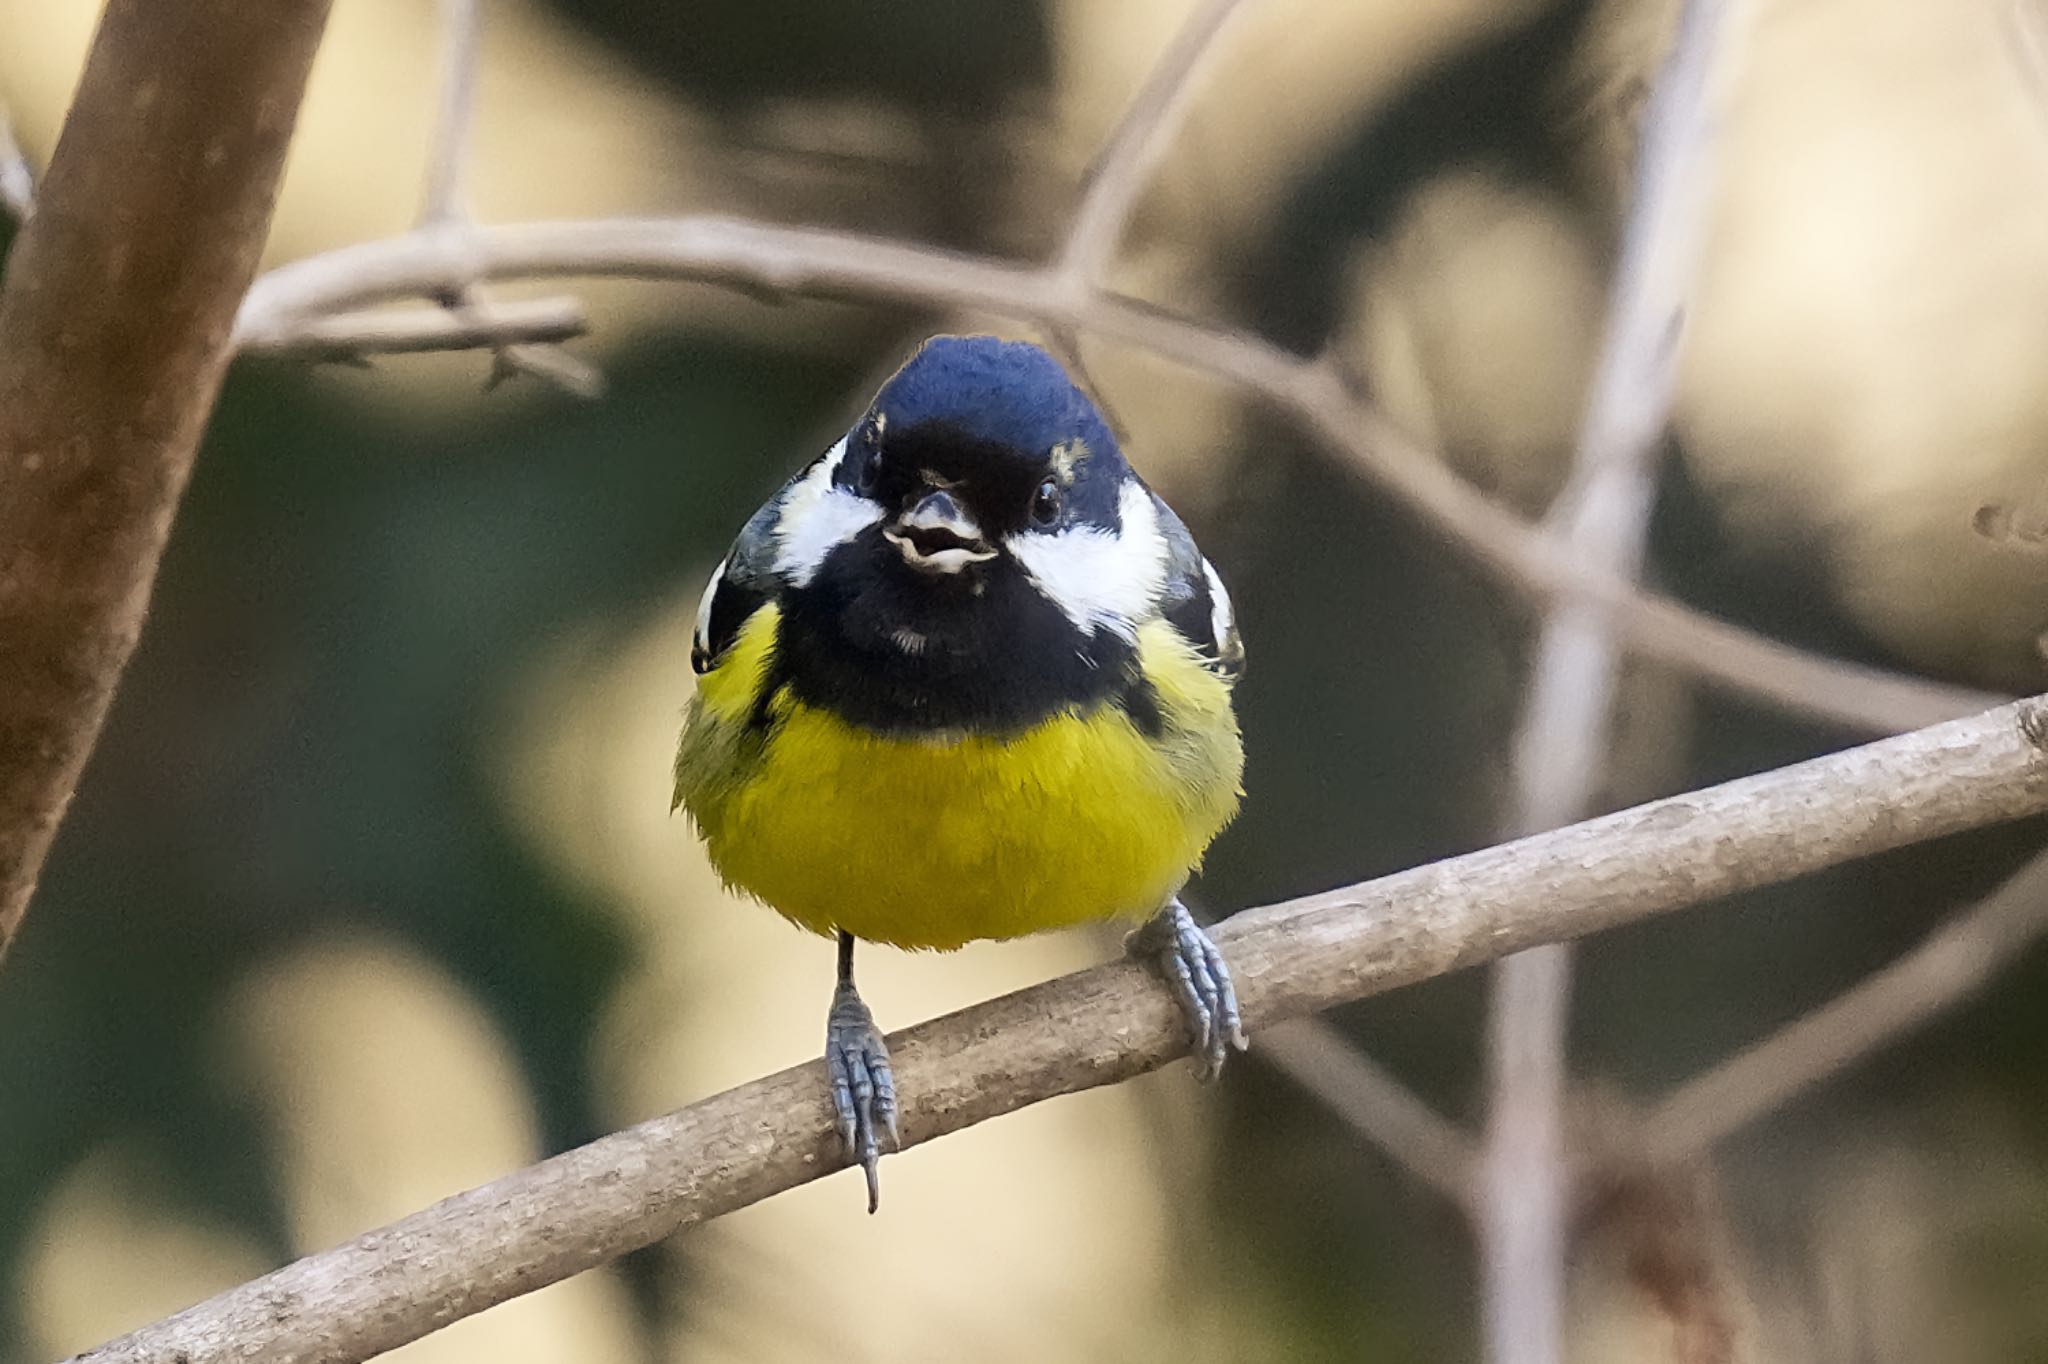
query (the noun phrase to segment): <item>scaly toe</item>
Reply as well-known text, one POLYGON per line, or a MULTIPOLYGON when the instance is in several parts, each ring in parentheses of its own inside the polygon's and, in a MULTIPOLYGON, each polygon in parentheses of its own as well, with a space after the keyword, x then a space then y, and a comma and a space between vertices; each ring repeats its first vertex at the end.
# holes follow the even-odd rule
POLYGON ((829 1019, 825 1056, 838 1129, 848 1155, 862 1166, 866 1178, 869 1212, 876 1211, 879 1200, 878 1166, 884 1134, 892 1151, 900 1145, 895 1084, 887 1047, 867 1008, 851 988, 842 986, 835 996, 829 1019))
POLYGON ((1152 961, 1170 983, 1191 1030, 1191 1052, 1196 1059, 1198 1075, 1207 1080, 1219 1076, 1231 1049, 1244 1050, 1248 1044, 1231 973, 1221 952, 1177 899, 1129 938, 1128 951, 1152 961))

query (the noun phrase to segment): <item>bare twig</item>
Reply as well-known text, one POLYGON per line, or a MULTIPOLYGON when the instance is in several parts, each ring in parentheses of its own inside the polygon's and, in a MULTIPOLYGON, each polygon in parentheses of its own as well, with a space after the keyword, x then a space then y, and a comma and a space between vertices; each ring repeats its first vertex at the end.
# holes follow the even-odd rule
POLYGON ((425 191, 418 223, 423 228, 454 224, 465 225, 471 220, 462 196, 463 176, 472 142, 481 41, 480 0, 441 0, 443 39, 443 71, 440 84, 441 101, 429 154, 425 191))
POLYGON ((15 136, 10 118, 4 108, 0 108, 0 207, 19 223, 25 223, 33 212, 35 191, 33 171, 15 136))
POLYGON ((1202 0, 1201 6, 1176 35, 1165 54, 1156 63, 1099 156, 1068 233, 1058 263, 1059 274, 1077 293, 1099 284, 1141 195, 1150 184, 1155 168, 1174 138, 1196 83, 1195 75, 1217 46, 1216 39, 1242 0, 1202 0))
POLYGON ((1912 951, 1776 1033, 1678 1087, 1650 1112, 1642 1132, 1643 1154, 1654 1164, 1674 1163, 1695 1156, 1806 1091, 1963 1002, 2048 930, 2048 856, 2034 859, 1987 898, 1949 917, 1912 951))
POLYGON ((234 0, 112 0, 105 10, 33 215, 14 244, 0 298, 0 953, 18 929, 48 850, 138 635, 165 540, 231 351, 230 322, 256 267, 305 78, 327 14, 328 0, 281 0, 252 8, 234 0))
MULTIPOLYGON (((1260 1027, 1567 936, 1582 935, 1973 827, 2048 811, 2048 698, 2037 699, 1370 882, 1238 914, 1215 932, 1236 969, 1248 1023, 1260 1027)), ((256 1357, 270 1364, 350 1364, 663 1237, 844 1167, 822 1070, 815 1060, 593 1142, 275 1272, 79 1357, 94 1364, 222 1364, 256 1357)), ((917 1144, 1062 1093, 1118 1082, 1186 1055, 1185 1025, 1170 994, 1141 965, 1121 959, 929 1022, 893 1036, 906 1144, 917 1144)))
MULTIPOLYGON (((1570 482, 1550 518, 1575 560, 1630 583, 1641 576, 1661 442, 1674 392, 1679 328, 1706 217, 1710 73, 1726 6, 1722 0, 1687 0, 1670 54, 1652 91, 1607 325, 1570 482)), ((1505 960, 1496 967, 1489 1030, 1489 1119, 1478 1215, 1488 1358, 1496 1364, 1557 1364, 1562 1358, 1570 1174, 1564 1148, 1571 947, 1556 943, 1505 960)), ((1528 833, 1563 824, 1589 813, 1603 775, 1622 644, 1611 606, 1568 595, 1552 602, 1539 637, 1528 699, 1513 748, 1516 801, 1511 833, 1528 833)))
MULTIPOLYGON (((444 231, 459 240, 474 223, 462 191, 473 142, 482 32, 481 0, 441 0, 444 54, 440 104, 430 151, 418 229, 444 231)), ((450 278, 434 294, 454 319, 451 330, 476 337, 473 347, 489 348, 493 363, 487 388, 521 375, 537 378, 576 396, 593 399, 604 392, 603 375, 594 367, 543 338, 530 337, 506 309, 489 301, 472 276, 450 278)), ((357 361, 375 345, 350 356, 344 347, 308 335, 305 344, 316 356, 357 361)), ((325 335, 340 340, 347 333, 329 327, 325 335)))
POLYGON ((1472 1138, 1457 1124, 1443 1117, 1325 1020, 1311 1015, 1260 1031, 1256 1055, 1277 1067, 1393 1160, 1456 1205, 1469 1206, 1476 1148, 1472 1138))
POLYGON ((439 308, 380 309, 312 319, 283 336, 245 335, 240 342, 244 353, 280 352, 314 360, 355 361, 374 354, 398 354, 478 349, 515 341, 550 343, 576 338, 588 332, 588 317, 581 302, 571 296, 494 304, 485 316, 439 308))
POLYGON ((1350 468, 1412 509, 1500 579, 1542 603, 1567 592, 1608 604, 1642 651, 1706 679, 1793 711, 1866 731, 1897 732, 1982 708, 2003 698, 1812 655, 1756 635, 1582 565, 1536 528, 1482 494, 1352 396, 1335 373, 1248 335, 1210 327, 1116 296, 1063 297, 1040 269, 844 233, 706 216, 671 219, 621 219, 477 227, 459 239, 425 231, 338 250, 280 267, 257 282, 237 323, 240 336, 288 337, 314 317, 384 301, 433 296, 453 280, 604 276, 712 281, 771 291, 989 311, 1045 327, 1089 331, 1243 386, 1292 412, 1350 468))

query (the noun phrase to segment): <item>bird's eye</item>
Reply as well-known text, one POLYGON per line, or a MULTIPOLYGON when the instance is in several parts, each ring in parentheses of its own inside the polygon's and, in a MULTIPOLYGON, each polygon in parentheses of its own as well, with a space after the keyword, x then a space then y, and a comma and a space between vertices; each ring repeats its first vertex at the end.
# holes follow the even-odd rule
POLYGON ((1034 492, 1030 507, 1030 515, 1033 522, 1041 526, 1051 526, 1057 519, 1061 508, 1062 488, 1057 479, 1048 477, 1039 484, 1034 492))

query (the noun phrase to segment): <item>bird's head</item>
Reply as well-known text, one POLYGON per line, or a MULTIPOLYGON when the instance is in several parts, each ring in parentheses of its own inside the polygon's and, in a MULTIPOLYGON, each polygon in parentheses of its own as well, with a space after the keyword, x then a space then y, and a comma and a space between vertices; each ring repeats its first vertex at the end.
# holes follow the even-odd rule
POLYGON ((1027 569, 1047 552, 1041 546, 1070 531, 1115 534, 1120 528, 1118 500, 1131 472, 1099 411, 1052 357, 1034 345, 991 338, 946 336, 932 339, 882 388, 865 417, 850 434, 838 476, 842 485, 877 505, 884 515, 882 537, 914 572, 937 577, 1004 571, 986 566, 1008 557, 1027 569))
POLYGON ((883 387, 861 420, 796 490, 784 512, 782 532, 796 573, 876 575, 907 591, 941 599, 955 594, 986 595, 992 583, 1015 577, 1087 632, 1106 626, 1127 630, 1158 589, 1164 560, 1150 494, 1129 466, 1099 410, 1049 354, 1034 345, 982 336, 939 336, 926 343, 883 387))
POLYGON ((1101 412, 1048 353, 1033 345, 984 337, 940 336, 929 341, 886 383, 854 428, 786 493, 779 511, 777 568, 787 589, 785 649, 801 654, 857 656, 909 682, 982 686, 981 677, 1101 669, 1128 650, 1140 622, 1157 613, 1168 553, 1153 495, 1128 465, 1101 412))

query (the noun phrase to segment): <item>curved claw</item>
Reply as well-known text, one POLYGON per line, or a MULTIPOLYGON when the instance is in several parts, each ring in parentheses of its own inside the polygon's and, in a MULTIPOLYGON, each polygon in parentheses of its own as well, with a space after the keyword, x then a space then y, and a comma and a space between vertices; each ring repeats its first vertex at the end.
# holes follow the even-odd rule
POLYGON ((1220 951, 1177 897, 1128 939, 1127 950, 1154 963, 1173 988, 1192 1033, 1192 1048, 1201 1078, 1213 1079, 1220 1075, 1230 1049, 1245 1050, 1248 1045, 1231 973, 1220 951))
POLYGON ((882 1138, 885 1134, 890 1151, 900 1147, 895 1083, 887 1047, 864 1002, 850 984, 843 984, 836 990, 828 1021, 825 1057, 838 1129, 848 1155, 862 1166, 866 1177, 869 1213, 877 1211, 879 1201, 878 1162, 883 1151, 882 1138))

